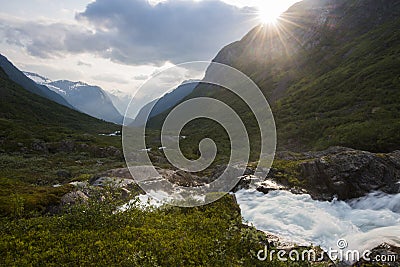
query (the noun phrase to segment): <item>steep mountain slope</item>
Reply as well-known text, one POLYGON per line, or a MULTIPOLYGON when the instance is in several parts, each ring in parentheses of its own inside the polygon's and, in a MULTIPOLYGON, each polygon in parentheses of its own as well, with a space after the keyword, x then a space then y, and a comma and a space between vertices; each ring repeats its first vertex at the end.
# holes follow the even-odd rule
POLYGON ((116 109, 107 93, 104 90, 97 86, 92 86, 85 83, 68 81, 66 80, 52 81, 47 78, 31 72, 24 72, 28 77, 35 81, 38 85, 46 86, 51 90, 57 93, 63 97, 73 106, 78 110, 94 117, 118 124, 122 124, 123 117, 116 109))
MULTIPOLYGON (((392 151, 400 148, 400 32, 400 1, 378 0, 304 0, 291 7, 282 17, 276 26, 263 25, 255 28, 241 40, 231 44, 221 50, 214 60, 234 67, 249 75, 259 86, 270 101, 276 119, 278 134, 278 149, 302 150, 321 149, 335 145, 339 145, 373 151, 392 151)), ((224 101, 234 108, 242 117, 248 128, 257 128, 248 109, 226 90, 214 90, 211 96, 224 101)), ((199 85, 189 97, 195 97, 208 94, 207 85, 199 85)), ((195 133, 200 128, 195 124, 187 129, 195 133)), ((202 128, 210 129, 212 124, 202 121, 202 128)), ((249 131, 253 136, 257 136, 257 132, 249 131)), ((209 70, 206 75, 214 75, 209 70)))
POLYGON ((131 96, 130 95, 125 93, 118 90, 112 90, 111 92, 107 92, 107 93, 111 100, 114 105, 120 114, 125 115, 126 111, 127 108, 131 100, 131 96))
POLYGON ((106 92, 110 98, 116 108, 120 114, 125 115, 126 110, 128 106, 131 101, 132 97, 129 93, 125 93, 120 91, 116 89, 114 89, 114 90, 106 92))
POLYGON ((0 54, 0 66, 5 72, 11 80, 20 85, 28 91, 43 97, 70 108, 72 107, 63 97, 45 87, 46 86, 39 85, 27 77, 18 69, 4 56, 0 54))
POLYGON ((160 98, 152 101, 144 106, 139 112, 135 119, 133 124, 137 126, 144 125, 147 119, 147 115, 151 108, 151 111, 149 115, 149 119, 154 117, 164 112, 174 106, 191 93, 197 86, 199 82, 189 81, 185 81, 179 86, 171 92, 166 94, 160 98))
POLYGON ((99 133, 106 133, 116 131, 120 126, 99 120, 63 106, 25 90, 25 89, 11 80, 2 68, 0 68, 0 140, 1 148, 7 151, 14 151, 16 147, 23 145, 29 147, 36 138, 48 142, 60 141, 75 136, 82 136, 87 133, 96 135, 99 133))

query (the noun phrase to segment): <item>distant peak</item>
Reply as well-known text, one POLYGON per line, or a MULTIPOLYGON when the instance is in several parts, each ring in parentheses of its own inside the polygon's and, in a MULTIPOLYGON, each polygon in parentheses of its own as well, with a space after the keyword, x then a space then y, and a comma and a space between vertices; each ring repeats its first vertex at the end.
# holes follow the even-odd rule
POLYGON ((31 72, 27 71, 23 71, 24 74, 29 78, 39 84, 46 84, 52 82, 49 78, 43 76, 36 73, 31 72))

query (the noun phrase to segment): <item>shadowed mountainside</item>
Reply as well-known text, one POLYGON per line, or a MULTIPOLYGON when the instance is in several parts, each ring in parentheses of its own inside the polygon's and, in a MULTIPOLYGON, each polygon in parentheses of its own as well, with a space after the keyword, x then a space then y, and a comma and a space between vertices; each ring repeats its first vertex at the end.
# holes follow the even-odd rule
MULTIPOLYGON (((228 45, 219 52, 214 61, 232 66, 243 72, 256 82, 270 102, 276 120, 278 136, 278 149, 299 151, 321 149, 337 145, 372 151, 390 152, 400 147, 400 80, 398 75, 400 68, 400 18, 400 1, 376 0, 326 0, 322 1, 306 0, 293 5, 282 17, 276 25, 261 25, 253 29, 241 40, 228 45)), ((252 140, 257 140, 259 134, 256 123, 248 108, 231 93, 224 89, 210 90, 208 85, 200 84, 189 97, 208 96, 222 100, 235 109, 245 122, 252 140)), ((213 124, 209 121, 202 121, 186 126, 186 135, 198 134, 200 122, 203 129, 213 129, 213 124)), ((165 117, 166 112, 148 122, 151 127, 158 128, 165 117)), ((206 75, 214 75, 209 69, 206 75)))

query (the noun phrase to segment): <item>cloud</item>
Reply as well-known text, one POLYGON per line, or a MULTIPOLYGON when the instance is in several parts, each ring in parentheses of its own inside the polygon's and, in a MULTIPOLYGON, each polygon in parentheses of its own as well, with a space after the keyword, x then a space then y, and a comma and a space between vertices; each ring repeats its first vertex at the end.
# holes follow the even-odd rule
POLYGON ((92 51, 106 49, 107 47, 105 43, 97 42, 88 38, 94 34, 87 28, 77 25, 61 23, 51 23, 40 21, 25 21, 17 19, 7 18, 0 18, 0 38, 10 45, 14 45, 25 48, 30 55, 42 58, 55 58, 63 56, 66 53, 79 53, 87 51, 92 51))
POLYGON ((225 45, 240 38, 257 23, 254 10, 248 9, 241 9, 216 0, 198 1, 171 0, 152 5, 146 0, 97 0, 90 3, 83 12, 76 14, 76 25, 69 25, 61 23, 54 23, 10 21, 0 21, 0 33, 6 42, 16 45, 25 47, 31 55, 39 57, 56 57, 68 53, 82 53, 89 52, 116 62, 133 65, 148 64, 162 65, 166 61, 177 63, 194 60, 210 60, 225 45))
POLYGON ((79 66, 91 67, 93 66, 89 63, 84 62, 80 60, 77 62, 78 67, 79 66))
POLYGON ((135 80, 142 81, 146 80, 150 77, 147 75, 138 75, 134 77, 135 80))
POLYGON ((123 84, 127 84, 130 82, 125 79, 115 76, 117 75, 109 74, 102 74, 98 75, 92 76, 93 79, 101 81, 116 83, 123 84))

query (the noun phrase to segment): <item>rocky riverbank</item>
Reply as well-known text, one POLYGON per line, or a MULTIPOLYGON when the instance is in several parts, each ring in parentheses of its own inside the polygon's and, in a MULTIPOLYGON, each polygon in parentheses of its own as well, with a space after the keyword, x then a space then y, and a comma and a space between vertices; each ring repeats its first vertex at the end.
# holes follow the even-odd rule
POLYGON ((275 166, 271 170, 269 178, 274 180, 292 189, 297 188, 310 194, 314 199, 321 200, 331 200, 334 198, 341 200, 348 200, 354 198, 358 198, 374 191, 380 191, 389 194, 393 194, 400 193, 400 151, 384 154, 380 154, 340 147, 333 147, 327 150, 318 152, 297 153, 283 152, 277 153, 275 166))

